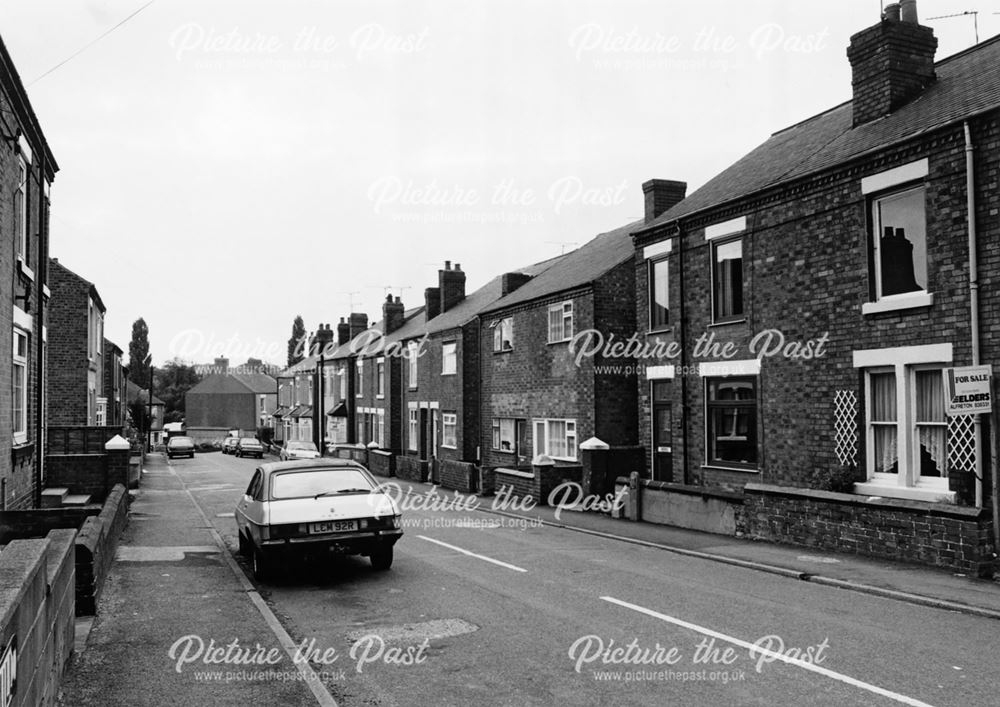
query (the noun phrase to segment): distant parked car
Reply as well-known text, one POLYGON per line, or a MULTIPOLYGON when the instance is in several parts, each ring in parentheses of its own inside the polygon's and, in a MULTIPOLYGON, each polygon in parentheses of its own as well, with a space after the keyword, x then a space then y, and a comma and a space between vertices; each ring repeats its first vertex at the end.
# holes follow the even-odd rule
POLYGON ((235 454, 237 457, 252 456, 262 459, 264 454, 264 446, 255 438, 244 437, 239 439, 235 449, 235 454))
POLYGON ((232 454, 234 453, 240 438, 236 436, 229 436, 224 439, 221 450, 223 454, 232 454))
POLYGON ((388 570, 393 562, 393 546, 403 534, 399 508, 365 468, 356 462, 340 459, 316 459, 263 464, 256 470, 242 499, 238 502, 235 513, 240 553, 250 558, 254 576, 260 580, 267 580, 279 560, 313 558, 319 560, 333 552, 348 555, 368 555, 374 570, 388 570))
POLYGON ((169 439, 166 445, 166 450, 168 458, 172 459, 177 456, 188 456, 193 459, 195 455, 195 444, 192 438, 185 436, 174 436, 169 439))
POLYGON ((304 459, 314 459, 320 457, 320 453, 314 444, 308 441, 286 441, 279 453, 279 459, 282 461, 304 459))

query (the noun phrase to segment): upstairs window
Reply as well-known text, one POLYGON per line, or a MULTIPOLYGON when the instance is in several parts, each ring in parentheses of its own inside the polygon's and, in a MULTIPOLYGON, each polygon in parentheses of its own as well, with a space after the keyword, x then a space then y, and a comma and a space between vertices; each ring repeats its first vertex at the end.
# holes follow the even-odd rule
POLYGON ((12 429, 15 444, 24 444, 27 440, 28 379, 28 341, 27 334, 16 328, 13 331, 13 377, 12 416, 13 420, 12 429))
POLYGON ((743 297, 743 277, 742 238, 712 244, 713 314, 713 321, 717 323, 741 320, 744 314, 743 297))
POLYGON ((378 359, 376 362, 376 379, 377 383, 376 394, 378 398, 384 398, 385 392, 385 363, 384 359, 378 359))
POLYGON ((442 344, 442 375, 452 375, 457 373, 457 347, 456 342, 448 342, 442 344))
POLYGON ((356 363, 356 397, 363 397, 364 360, 358 359, 356 363))
POLYGON ((567 341, 572 339, 574 331, 573 312, 573 301, 568 301, 548 307, 548 343, 557 343, 567 341))
POLYGON ((407 347, 408 377, 409 389, 417 389, 418 385, 418 370, 419 344, 416 342, 410 342, 407 347))
POLYGON ((668 267, 668 260, 663 259, 655 261, 650 261, 648 266, 649 278, 649 328, 653 331, 667 327, 669 323, 668 267))
POLYGON ((513 343, 514 339, 513 330, 513 320, 511 316, 498 321, 494 325, 494 337, 493 348, 494 352, 509 351, 513 349, 513 343))
POLYGON ((28 175, 27 165, 23 157, 18 157, 18 183, 14 195, 14 212, 15 226, 14 230, 17 247, 17 255, 21 257, 25 264, 29 264, 27 205, 28 201, 27 195, 28 175))
POLYGON ((888 297, 927 291, 927 248, 925 190, 923 185, 889 194, 872 200, 872 243, 875 301, 888 297))

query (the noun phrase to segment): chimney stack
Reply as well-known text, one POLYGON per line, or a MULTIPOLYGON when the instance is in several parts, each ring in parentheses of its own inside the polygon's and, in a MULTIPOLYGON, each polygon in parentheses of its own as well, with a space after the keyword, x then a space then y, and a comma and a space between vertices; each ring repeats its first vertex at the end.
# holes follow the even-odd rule
POLYGON ((526 283, 533 277, 524 273, 514 272, 503 274, 501 280, 501 296, 506 296, 526 283))
POLYGON ((424 292, 426 320, 432 319, 441 313, 440 309, 441 305, 440 288, 434 287, 432 288, 426 288, 424 292))
POLYGON ((644 222, 648 224, 667 211, 685 198, 687 186, 686 182, 658 179, 653 179, 646 182, 642 185, 645 202, 644 222))
POLYGON ((401 328, 404 322, 404 315, 405 309, 399 296, 395 297, 395 300, 391 294, 386 296, 386 300, 383 304, 383 334, 387 336, 401 328))
POLYGON ((450 261, 445 261, 445 270, 439 270, 440 312, 445 313, 465 298, 466 275, 461 269, 460 264, 456 263, 453 270, 450 261))
POLYGON ((214 366, 217 374, 224 375, 228 375, 229 359, 224 357, 215 358, 214 366))
POLYGON ((361 313, 351 313, 348 320, 350 340, 351 340, 368 329, 368 318, 367 314, 361 313))
POLYGON ((334 333, 330 324, 320 324, 316 336, 316 354, 321 353, 327 355, 332 354, 333 347, 334 333))
POLYGON ((938 43, 932 29, 919 24, 915 0, 903 0, 898 7, 887 5, 882 19, 879 23, 852 36, 847 53, 852 68, 853 102, 853 127, 858 126, 888 115, 914 99, 935 80, 934 57, 938 43))
POLYGON ((338 345, 344 345, 351 339, 350 326, 342 316, 337 328, 337 341, 338 345))

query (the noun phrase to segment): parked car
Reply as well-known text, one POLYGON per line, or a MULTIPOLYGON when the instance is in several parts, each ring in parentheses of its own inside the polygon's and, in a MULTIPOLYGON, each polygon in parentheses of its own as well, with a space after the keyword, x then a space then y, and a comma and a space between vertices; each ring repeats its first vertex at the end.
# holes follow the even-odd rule
POLYGON ((255 472, 235 512, 240 552, 251 559, 254 577, 266 580, 280 560, 318 558, 334 553, 367 556, 375 570, 389 570, 393 560, 393 547, 403 534, 399 508, 362 464, 346 459, 316 459, 262 464, 255 472))
POLYGON ((169 459, 179 456, 188 456, 193 459, 195 455, 195 445, 194 441, 191 437, 183 436, 173 436, 167 441, 166 450, 169 459))
POLYGON ((252 456, 262 459, 264 454, 264 447, 262 443, 254 438, 244 437, 239 439, 235 449, 235 454, 237 457, 252 456))
POLYGON ((312 442, 306 441, 286 441, 279 453, 279 459, 283 461, 288 460, 320 458, 320 454, 316 446, 312 442))
POLYGON ((239 437, 233 436, 227 436, 224 440, 222 444, 221 450, 223 454, 233 454, 239 441, 239 437))

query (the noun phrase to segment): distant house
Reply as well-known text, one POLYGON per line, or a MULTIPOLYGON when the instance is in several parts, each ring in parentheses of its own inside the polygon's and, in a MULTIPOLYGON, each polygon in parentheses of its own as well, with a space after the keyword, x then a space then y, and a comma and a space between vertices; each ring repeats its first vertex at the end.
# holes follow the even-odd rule
MULTIPOLYGON (((115 427, 121 427, 125 425, 127 412, 126 407, 127 398, 125 369, 122 358, 123 352, 119 347, 108 339, 104 339, 104 398, 103 405, 105 412, 104 425, 115 427)), ((101 402, 99 398, 99 410, 101 402)), ((101 424, 99 419, 97 424, 101 424)))
MULTIPOLYGON (((127 400, 129 407, 135 403, 141 403, 148 413, 151 413, 151 441, 154 446, 162 441, 165 409, 165 402, 153 394, 151 407, 148 388, 141 388, 130 380, 126 381, 127 400)), ((134 419, 130 421, 138 434, 143 432, 138 421, 134 419)))
POLYGON ((230 429, 238 429, 249 434, 254 434, 258 428, 272 426, 272 415, 277 407, 277 380, 251 366, 241 366, 230 369, 228 359, 217 358, 212 368, 215 372, 190 389, 185 396, 185 411, 187 430, 191 436, 201 439, 212 439, 224 436, 230 429))
POLYGON ((48 401, 48 426, 103 426, 107 420, 107 397, 104 381, 105 370, 104 329, 105 307, 95 285, 53 258, 49 262, 49 281, 52 294, 49 306, 47 351, 49 378, 46 388, 48 401))

